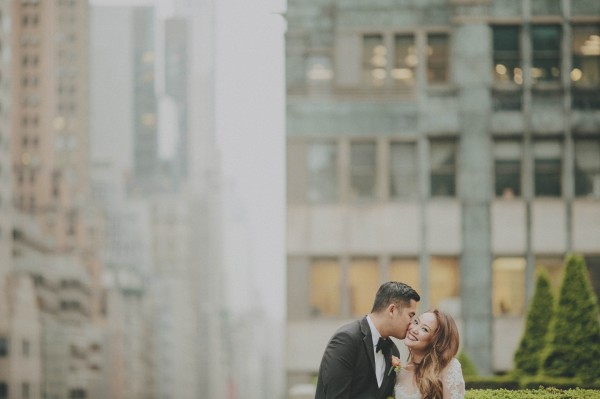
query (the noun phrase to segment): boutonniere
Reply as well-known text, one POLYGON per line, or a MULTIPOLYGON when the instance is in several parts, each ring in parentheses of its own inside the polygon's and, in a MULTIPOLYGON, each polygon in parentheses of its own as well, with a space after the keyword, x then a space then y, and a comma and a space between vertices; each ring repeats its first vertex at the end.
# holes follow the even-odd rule
POLYGON ((401 363, 399 358, 395 356, 392 355, 391 358, 391 366, 388 372, 388 376, 391 374, 392 370, 396 372, 396 375, 401 369, 401 363))

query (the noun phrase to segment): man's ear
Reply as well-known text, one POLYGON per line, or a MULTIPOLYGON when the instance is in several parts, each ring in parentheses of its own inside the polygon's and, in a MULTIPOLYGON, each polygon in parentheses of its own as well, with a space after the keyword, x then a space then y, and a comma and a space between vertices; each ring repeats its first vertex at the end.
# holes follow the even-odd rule
POLYGON ((390 304, 389 304, 386 310, 389 315, 392 316, 395 309, 397 308, 396 304, 392 303, 390 304))

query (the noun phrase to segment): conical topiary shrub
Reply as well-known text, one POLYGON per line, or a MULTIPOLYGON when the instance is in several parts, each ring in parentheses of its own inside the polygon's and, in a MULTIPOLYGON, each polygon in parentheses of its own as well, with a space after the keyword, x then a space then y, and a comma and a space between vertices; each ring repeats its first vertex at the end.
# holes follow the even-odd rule
POLYGON ((598 319, 599 312, 596 298, 593 292, 583 256, 570 255, 567 260, 565 274, 561 286, 555 320, 552 325, 549 348, 543 361, 543 373, 549 376, 579 377, 586 381, 600 378, 600 323, 598 319))
POLYGON ((525 330, 517 350, 514 357, 515 367, 515 372, 530 375, 536 374, 540 368, 543 351, 547 344, 549 327, 554 313, 554 300, 548 276, 545 270, 541 270, 538 276, 533 298, 529 306, 525 323, 525 330))

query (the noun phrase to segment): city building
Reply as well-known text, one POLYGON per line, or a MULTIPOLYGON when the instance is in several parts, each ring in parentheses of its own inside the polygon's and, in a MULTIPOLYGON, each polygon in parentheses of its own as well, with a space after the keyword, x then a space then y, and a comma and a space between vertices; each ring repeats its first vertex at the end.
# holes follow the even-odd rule
POLYGON ((460 325, 462 347, 483 375, 512 369, 512 357, 523 330, 523 319, 539 267, 547 269, 556 289, 560 281, 565 253, 576 252, 585 256, 596 293, 600 293, 600 65, 600 2, 581 0, 475 0, 379 1, 289 0, 287 14, 287 75, 288 267, 287 378, 290 397, 297 397, 314 381, 325 345, 337 326, 368 313, 377 287, 386 280, 399 280, 411 284, 422 296, 420 310, 437 307, 452 313, 460 325))

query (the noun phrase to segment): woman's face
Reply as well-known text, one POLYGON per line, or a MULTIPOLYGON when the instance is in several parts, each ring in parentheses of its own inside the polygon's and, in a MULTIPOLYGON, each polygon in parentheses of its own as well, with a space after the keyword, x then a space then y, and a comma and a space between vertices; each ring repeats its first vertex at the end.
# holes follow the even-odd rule
POLYGON ((435 336, 435 333, 438 327, 438 322, 435 314, 428 312, 419 316, 415 316, 410 325, 405 339, 404 340, 405 345, 414 352, 425 351, 429 348, 432 343, 435 336))

